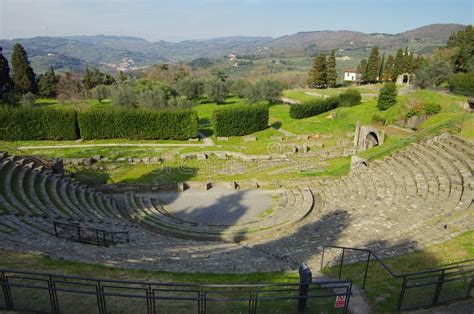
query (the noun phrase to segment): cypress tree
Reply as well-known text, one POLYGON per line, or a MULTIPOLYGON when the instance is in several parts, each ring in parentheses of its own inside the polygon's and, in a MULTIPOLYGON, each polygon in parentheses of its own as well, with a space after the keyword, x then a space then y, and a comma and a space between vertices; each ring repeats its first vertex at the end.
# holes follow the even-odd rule
POLYGON ((313 66, 310 72, 309 84, 313 87, 320 88, 325 88, 327 85, 327 76, 326 57, 325 55, 321 53, 315 58, 313 66))
POLYGON ((83 75, 83 83, 84 87, 88 90, 93 88, 91 73, 88 67, 86 67, 86 68, 83 75))
POLYGON ((398 76, 399 75, 404 73, 404 56, 403 49, 399 48, 401 49, 398 49, 396 56, 395 55, 394 66, 393 76, 392 78, 393 80, 397 78, 398 76))
POLYGON ((38 89, 40 96, 44 97, 48 97, 48 98, 57 96, 56 95, 56 84, 58 83, 58 79, 56 75, 55 74, 53 67, 51 66, 49 70, 45 73, 41 75, 38 81, 38 89))
POLYGON ((122 82, 126 80, 126 76, 123 70, 120 70, 119 75, 119 80, 122 82))
POLYGON ((361 81, 365 83, 366 82, 368 82, 368 64, 367 59, 362 59, 357 69, 361 77, 361 81))
POLYGON ((6 93, 10 91, 12 86, 12 82, 10 76, 10 70, 8 62, 8 60, 3 56, 2 51, 2 47, 0 47, 0 99, 6 93))
POLYGON ((413 56, 410 52, 409 53, 408 47, 406 47, 403 56, 403 72, 401 73, 411 73, 413 64, 414 63, 413 56))
POLYGON ((13 46, 12 60, 11 61, 13 73, 13 81, 15 92, 23 94, 30 92, 34 93, 36 91, 35 80, 35 75, 28 59, 27 54, 23 46, 18 43, 13 46))
POLYGON ((387 57, 387 61, 385 64, 383 76, 383 81, 385 82, 389 82, 393 81, 394 77, 393 78, 394 68, 394 59, 392 55, 389 55, 388 59, 387 57))
POLYGON ((378 81, 381 82, 383 79, 384 70, 385 58, 385 53, 383 53, 381 61, 379 65, 378 81))
POLYGON ((330 87, 334 87, 336 86, 337 78, 336 65, 336 61, 335 50, 333 49, 330 54, 328 59, 327 66, 327 85, 330 87))
POLYGON ((377 81, 377 77, 379 73, 379 54, 378 47, 373 47, 370 54, 367 65, 367 80, 368 82, 373 83, 377 81))

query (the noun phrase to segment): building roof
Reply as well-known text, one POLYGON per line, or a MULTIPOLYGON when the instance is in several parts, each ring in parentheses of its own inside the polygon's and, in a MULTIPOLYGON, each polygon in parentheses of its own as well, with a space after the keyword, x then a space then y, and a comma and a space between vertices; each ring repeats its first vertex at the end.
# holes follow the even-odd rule
POLYGON ((358 73, 358 69, 356 68, 352 68, 344 70, 344 72, 357 73, 358 73))

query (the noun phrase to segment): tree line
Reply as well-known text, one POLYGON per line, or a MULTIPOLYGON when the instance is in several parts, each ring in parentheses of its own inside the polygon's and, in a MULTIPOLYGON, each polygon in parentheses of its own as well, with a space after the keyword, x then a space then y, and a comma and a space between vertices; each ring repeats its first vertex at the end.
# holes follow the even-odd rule
POLYGON ((37 77, 34 72, 29 62, 26 50, 19 44, 15 44, 11 58, 12 72, 11 76, 9 61, 2 55, 0 47, 0 101, 9 104, 19 103, 26 107, 34 104, 36 96, 47 98, 55 98, 77 103, 90 98, 96 98, 100 102, 107 98, 111 100, 112 105, 121 106, 155 108, 174 107, 185 108, 193 106, 196 101, 206 96, 211 102, 223 103, 230 94, 246 99, 249 104, 266 100, 274 103, 282 96, 283 85, 277 81, 263 80, 259 81, 254 84, 243 80, 229 80, 227 76, 222 70, 214 69, 211 78, 205 79, 198 79, 190 76, 189 72, 181 65, 171 65, 165 64, 151 66, 146 72, 146 78, 137 79, 128 76, 122 71, 115 77, 94 67, 87 67, 82 74, 69 72, 57 75, 52 67, 37 77))

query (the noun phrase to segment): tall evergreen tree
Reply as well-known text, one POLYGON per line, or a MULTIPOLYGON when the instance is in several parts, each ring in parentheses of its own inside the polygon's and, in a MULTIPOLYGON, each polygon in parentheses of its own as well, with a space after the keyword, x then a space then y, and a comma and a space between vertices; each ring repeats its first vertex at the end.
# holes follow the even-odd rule
POLYGON ((315 59, 310 74, 309 84, 313 87, 319 88, 323 88, 327 87, 327 74, 326 57, 324 54, 320 53, 315 59))
POLYGON ((336 86, 337 78, 336 65, 336 61, 335 50, 333 49, 330 54, 328 58, 327 65, 327 85, 330 87, 334 87, 336 86))
POLYGON ((368 82, 368 63, 367 59, 362 59, 357 69, 357 71, 360 75, 360 81, 364 83, 368 82))
POLYGON ((12 83, 10 75, 10 70, 8 62, 8 60, 3 56, 2 51, 2 47, 0 47, 0 98, 2 98, 4 94, 10 91, 12 87, 12 83))
POLYGON ((378 80, 379 82, 383 81, 384 68, 385 62, 385 53, 383 53, 382 58, 379 65, 378 80))
POLYGON ((389 55, 387 59, 387 62, 385 63, 383 75, 383 81, 385 82, 389 82, 393 81, 394 77, 393 78, 394 68, 394 59, 392 55, 389 55))
POLYGON ((122 82, 126 80, 127 79, 125 74, 123 70, 120 70, 119 75, 119 80, 122 82))
POLYGON ((91 73, 88 67, 86 67, 86 68, 83 75, 83 80, 82 80, 84 87, 88 90, 93 88, 91 73))
POLYGON ((379 56, 379 52, 378 47, 373 47, 370 54, 367 65, 367 82, 373 83, 377 81, 379 72, 379 61, 380 63, 379 56))
POLYGON ((34 93, 36 91, 35 80, 35 75, 30 65, 27 54, 23 46, 17 43, 13 48, 12 59, 11 61, 13 73, 13 81, 15 92, 23 94, 30 92, 34 93))
POLYGON ((397 78, 397 76, 404 73, 404 56, 403 49, 398 49, 398 50, 394 60, 394 68, 392 80, 393 78, 393 80, 397 78))
POLYGON ((56 95, 56 86, 58 82, 58 79, 56 75, 55 76, 54 68, 51 66, 49 70, 40 76, 40 77, 38 81, 38 89, 40 96, 45 97, 55 97, 56 95))
POLYGON ((403 71, 405 73, 412 73, 414 69, 414 64, 415 62, 413 54, 408 49, 406 46, 404 54, 403 71))

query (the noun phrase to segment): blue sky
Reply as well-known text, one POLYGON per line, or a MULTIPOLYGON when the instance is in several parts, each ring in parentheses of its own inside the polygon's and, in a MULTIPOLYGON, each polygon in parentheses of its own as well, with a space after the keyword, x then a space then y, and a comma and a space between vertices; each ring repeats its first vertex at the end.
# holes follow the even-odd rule
POLYGON ((421 26, 434 23, 450 23, 473 24, 473 0, 400 0, 396 1, 378 0, 335 0, 331 1, 313 0, 172 0, 168 1, 156 0, 13 0, 0 0, 0 38, 11 38, 41 36, 86 35, 103 34, 137 36, 153 41, 162 40, 176 41, 240 35, 251 36, 269 36, 276 37, 303 31, 345 29, 366 32, 398 33, 421 26))

